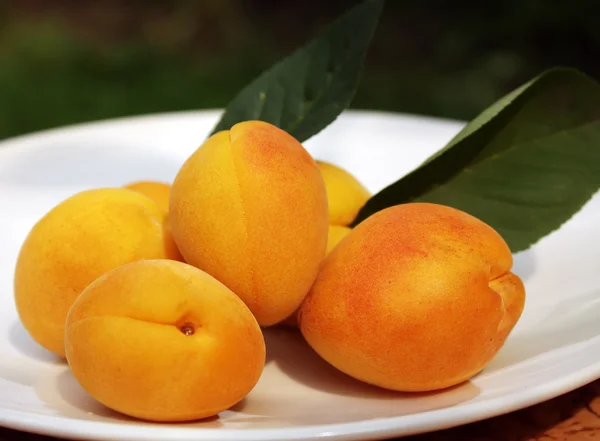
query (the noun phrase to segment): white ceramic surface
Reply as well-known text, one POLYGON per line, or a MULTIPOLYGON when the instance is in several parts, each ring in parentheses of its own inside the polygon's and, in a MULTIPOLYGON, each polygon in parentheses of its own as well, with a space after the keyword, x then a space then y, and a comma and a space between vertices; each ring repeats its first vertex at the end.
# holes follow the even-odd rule
MULTIPOLYGON (((31 226, 52 206, 79 190, 101 186, 118 186, 137 179, 171 180, 186 157, 202 142, 220 114, 210 111, 148 116, 74 126, 17 138, 0 143, 0 425, 62 437, 113 440, 304 440, 323 437, 341 440, 372 439, 412 434, 455 426, 512 411, 554 397, 600 377, 600 280, 598 273, 600 258, 600 196, 593 199, 576 217, 528 251, 515 256, 515 270, 525 281, 528 297, 524 315, 502 350, 482 373, 467 384, 439 393, 409 395, 387 392, 363 385, 338 373, 312 353, 294 331, 267 331, 268 362, 259 384, 243 402, 211 421, 173 425, 144 423, 123 417, 97 404, 77 384, 64 363, 35 345, 18 322, 12 295, 13 268, 19 247, 31 226)), ((461 127, 462 123, 410 116, 349 111, 305 145, 316 158, 332 161, 350 170, 374 192, 408 172, 451 138, 461 127)))

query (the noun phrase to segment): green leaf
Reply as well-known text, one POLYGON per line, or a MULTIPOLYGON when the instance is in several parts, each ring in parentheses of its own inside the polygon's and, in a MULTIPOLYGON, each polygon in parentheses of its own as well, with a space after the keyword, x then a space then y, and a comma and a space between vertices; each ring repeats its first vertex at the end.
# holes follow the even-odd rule
POLYGON ((273 124, 286 131, 302 142, 316 134, 336 119, 339 114, 350 105, 358 84, 365 56, 379 19, 383 6, 384 0, 367 0, 351 9, 329 25, 325 32, 264 72, 238 93, 227 106, 223 115, 211 133, 229 129, 237 123, 248 120, 261 120, 273 124))
POLYGON ((410 173, 373 196, 362 209, 353 223, 355 225, 377 211, 396 204, 421 201, 443 204, 463 210, 479 218, 493 227, 504 237, 513 252, 523 251, 558 228, 581 208, 600 187, 600 84, 574 69, 556 68, 545 72, 501 99, 475 118, 443 148, 410 173))

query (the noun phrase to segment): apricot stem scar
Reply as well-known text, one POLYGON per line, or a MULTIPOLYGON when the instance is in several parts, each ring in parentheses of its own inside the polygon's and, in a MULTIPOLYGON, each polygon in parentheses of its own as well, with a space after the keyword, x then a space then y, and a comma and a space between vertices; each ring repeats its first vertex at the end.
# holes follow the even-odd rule
POLYGON ((185 322, 180 328, 180 330, 184 335, 189 336, 194 334, 195 332, 195 325, 189 322, 185 322))

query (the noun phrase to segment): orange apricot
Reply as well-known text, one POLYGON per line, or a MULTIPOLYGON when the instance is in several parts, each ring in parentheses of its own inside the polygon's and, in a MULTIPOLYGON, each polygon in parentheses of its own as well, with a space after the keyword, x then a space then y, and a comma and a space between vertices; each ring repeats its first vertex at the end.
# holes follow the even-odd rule
POLYGON ((213 416, 241 401, 258 382, 265 364, 265 343, 258 323, 240 298, 211 276, 187 264, 170 260, 144 260, 123 265, 108 272, 91 283, 76 300, 68 315, 65 333, 66 356, 74 376, 84 389, 99 402, 114 410, 133 417, 152 421, 173 422, 194 420, 213 416))
POLYGON ((105 188, 80 192, 64 200, 48 212, 34 225, 22 245, 15 268, 14 283, 14 295, 18 314, 23 325, 34 340, 43 347, 60 356, 64 356, 64 323, 71 305, 86 286, 98 277, 113 268, 132 261, 153 258, 178 258, 171 248, 163 227, 163 213, 151 199, 131 190, 119 188, 105 188))
POLYGON ((359 380, 385 388, 401 391, 430 391, 459 384, 481 371, 503 345, 520 316, 524 306, 525 294, 523 283, 511 270, 513 262, 510 250, 503 238, 487 224, 466 213, 450 207, 428 203, 409 203, 388 208, 374 214, 355 227, 326 258, 315 282, 303 303, 298 316, 301 332, 311 347, 333 366, 359 380))
MULTIPOLYGON (((345 237, 349 234, 351 230, 349 227, 333 225, 330 225, 328 231, 328 239, 326 252, 327 256, 335 246, 345 237)), ((298 328, 298 322, 297 318, 298 310, 296 310, 293 314, 281 322, 282 325, 298 328)))
POLYGON ((299 306, 314 280, 327 246, 327 197, 324 183, 316 162, 297 140, 281 129, 262 121, 249 121, 237 124, 229 130, 214 134, 187 159, 177 175, 172 186, 170 206, 170 220, 175 240, 185 260, 215 277, 237 294, 248 306, 262 326, 274 325, 292 314, 299 306))
POLYGON ((167 213, 169 209, 169 204, 171 185, 165 182, 146 180, 141 180, 128 183, 123 187, 143 194, 155 201, 161 210, 167 213))
POLYGON ((338 225, 347 226, 353 221, 360 210, 372 195, 360 182, 356 177, 346 170, 339 166, 320 160, 317 162, 325 183, 328 200, 329 223, 333 225, 338 225))
POLYGON ((143 194, 152 199, 165 214, 164 220, 165 240, 165 245, 168 249, 170 254, 174 260, 184 261, 183 257, 180 252, 173 238, 168 214, 170 197, 171 185, 167 183, 158 181, 141 180, 132 182, 123 187, 143 194))
POLYGON ((328 229, 328 238, 326 252, 327 256, 338 244, 343 239, 352 231, 351 228, 343 226, 335 225, 330 225, 328 229))

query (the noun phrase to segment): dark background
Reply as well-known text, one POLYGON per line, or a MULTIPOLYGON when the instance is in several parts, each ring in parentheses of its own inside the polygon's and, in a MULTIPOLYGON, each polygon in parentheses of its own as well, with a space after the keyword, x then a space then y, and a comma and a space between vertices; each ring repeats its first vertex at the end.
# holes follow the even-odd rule
MULTIPOLYGON (((0 0, 0 138, 72 123, 142 113, 221 107, 245 84, 271 64, 311 38, 323 26, 356 2, 349 0, 142 0, 0 0)), ((388 0, 366 63, 366 69, 352 107, 407 112, 464 119, 469 119, 503 94, 547 68, 556 65, 577 67, 595 78, 600 78, 600 0, 569 1, 517 0, 458 2, 454 1, 388 0)))

